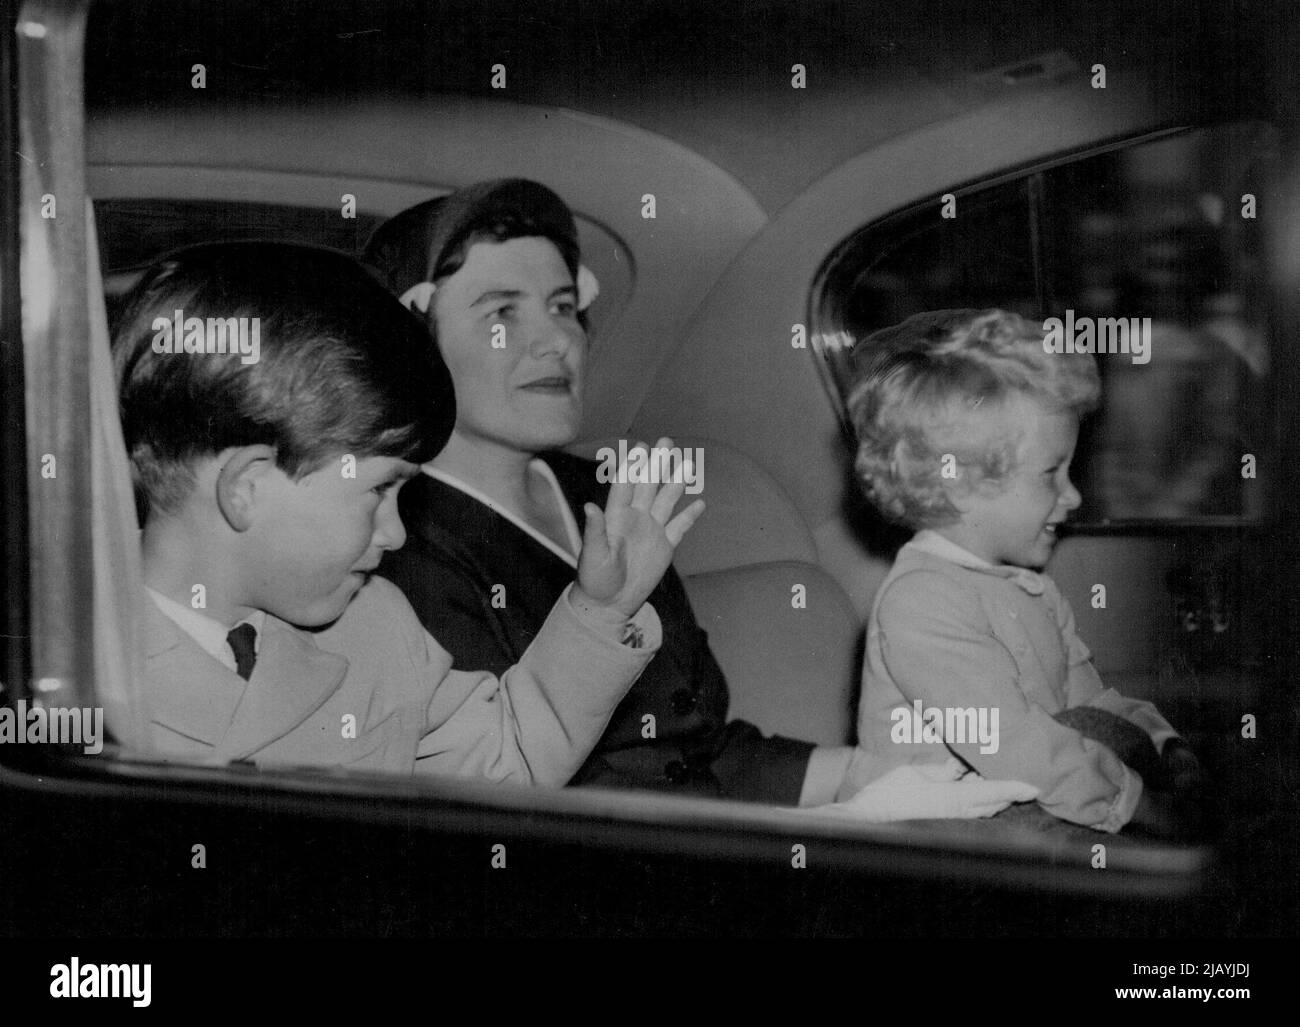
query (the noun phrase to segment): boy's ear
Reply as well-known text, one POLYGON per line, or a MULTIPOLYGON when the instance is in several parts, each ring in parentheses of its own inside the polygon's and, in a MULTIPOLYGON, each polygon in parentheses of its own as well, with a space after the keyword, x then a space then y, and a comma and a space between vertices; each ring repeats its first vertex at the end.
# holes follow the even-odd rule
POLYGON ((267 445, 257 444, 229 450, 221 467, 216 482, 216 499, 223 517, 233 530, 243 532, 251 526, 260 491, 265 492, 265 475, 275 468, 275 448, 267 445))

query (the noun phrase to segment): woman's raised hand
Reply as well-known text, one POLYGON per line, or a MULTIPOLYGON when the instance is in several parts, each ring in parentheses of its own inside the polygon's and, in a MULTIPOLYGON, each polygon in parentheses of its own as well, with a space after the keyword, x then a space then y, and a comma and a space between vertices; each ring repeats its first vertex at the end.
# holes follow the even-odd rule
MULTIPOLYGON (((609 607, 630 618, 643 604, 670 565, 676 547, 705 508, 703 500, 696 500, 673 517, 673 510, 685 491, 685 481, 692 477, 689 465, 678 467, 674 475, 671 456, 672 440, 666 437, 660 439, 645 457, 646 481, 629 482, 627 461, 620 465, 603 513, 595 504, 585 504, 586 523, 578 567, 578 587, 593 604, 609 607)), ((642 442, 628 451, 629 460, 638 451, 648 450, 642 442)))

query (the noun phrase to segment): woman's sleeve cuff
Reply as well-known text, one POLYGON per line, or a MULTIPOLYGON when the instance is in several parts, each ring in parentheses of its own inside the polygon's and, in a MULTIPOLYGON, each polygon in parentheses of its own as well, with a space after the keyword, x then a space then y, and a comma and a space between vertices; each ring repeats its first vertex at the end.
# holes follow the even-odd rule
POLYGON ((662 641, 662 627, 656 611, 650 603, 644 603, 631 618, 625 618, 620 612, 609 607, 574 603, 571 584, 563 593, 563 600, 578 620, 604 638, 632 649, 657 651, 662 641))

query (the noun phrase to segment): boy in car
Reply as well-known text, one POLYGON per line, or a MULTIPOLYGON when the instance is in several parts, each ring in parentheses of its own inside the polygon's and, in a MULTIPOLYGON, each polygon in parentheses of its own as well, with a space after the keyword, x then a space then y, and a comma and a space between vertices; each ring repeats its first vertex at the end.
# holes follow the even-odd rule
POLYGON ((128 298, 115 331, 114 353, 124 434, 143 515, 145 694, 156 749, 167 758, 461 775, 524 783, 563 785, 586 758, 617 704, 654 654, 661 638, 658 617, 644 600, 667 567, 677 544, 703 508, 699 501, 672 518, 682 486, 616 485, 603 514, 594 508, 584 536, 579 573, 517 664, 498 677, 451 670, 451 658, 423 628, 396 587, 371 575, 384 552, 402 546, 405 534, 397 512, 398 489, 444 444, 456 417, 451 380, 421 324, 359 266, 340 254, 284 244, 227 242, 184 250, 154 265, 128 298))
MULTIPOLYGON (((1040 808, 1066 821, 1113 833, 1136 818, 1163 832, 1176 822, 1144 793, 1144 784, 1192 789, 1199 779, 1198 761, 1152 704, 1126 698, 1103 685, 1076 630, 1072 610, 1051 579, 1039 572, 1052 553, 1058 527, 1082 500, 1068 475, 1081 415, 1097 404, 1101 388, 1092 355, 1046 353, 1041 330, 1018 315, 992 310, 923 313, 863 341, 864 362, 848 404, 859 442, 855 468, 870 498, 886 515, 917 530, 877 592, 868 629, 858 733, 864 755, 904 758, 924 745, 945 745, 986 778, 1024 781, 1038 788, 1040 808), (918 739, 897 729, 918 706, 931 724, 958 724, 948 711, 984 711, 999 730, 991 745, 969 736, 918 739)), ((856 771, 851 767, 845 789, 852 789, 856 771)))

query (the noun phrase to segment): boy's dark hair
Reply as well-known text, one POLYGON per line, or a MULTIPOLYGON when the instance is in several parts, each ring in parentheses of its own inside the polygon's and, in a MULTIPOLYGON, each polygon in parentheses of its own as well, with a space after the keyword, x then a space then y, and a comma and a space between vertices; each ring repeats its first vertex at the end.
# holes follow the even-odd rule
POLYGON ((396 457, 419 463, 432 458, 447 441, 456 418, 451 377, 421 323, 360 265, 341 253, 283 242, 226 242, 191 247, 165 256, 151 267, 125 300, 114 330, 113 351, 125 441, 131 461, 141 511, 175 512, 194 488, 193 462, 231 447, 263 443, 275 447, 277 466, 297 480, 344 454, 396 457), (182 353, 180 338, 169 348, 154 319, 172 320, 177 310, 183 318, 258 320, 259 342, 256 362, 246 362, 238 352, 182 353))

